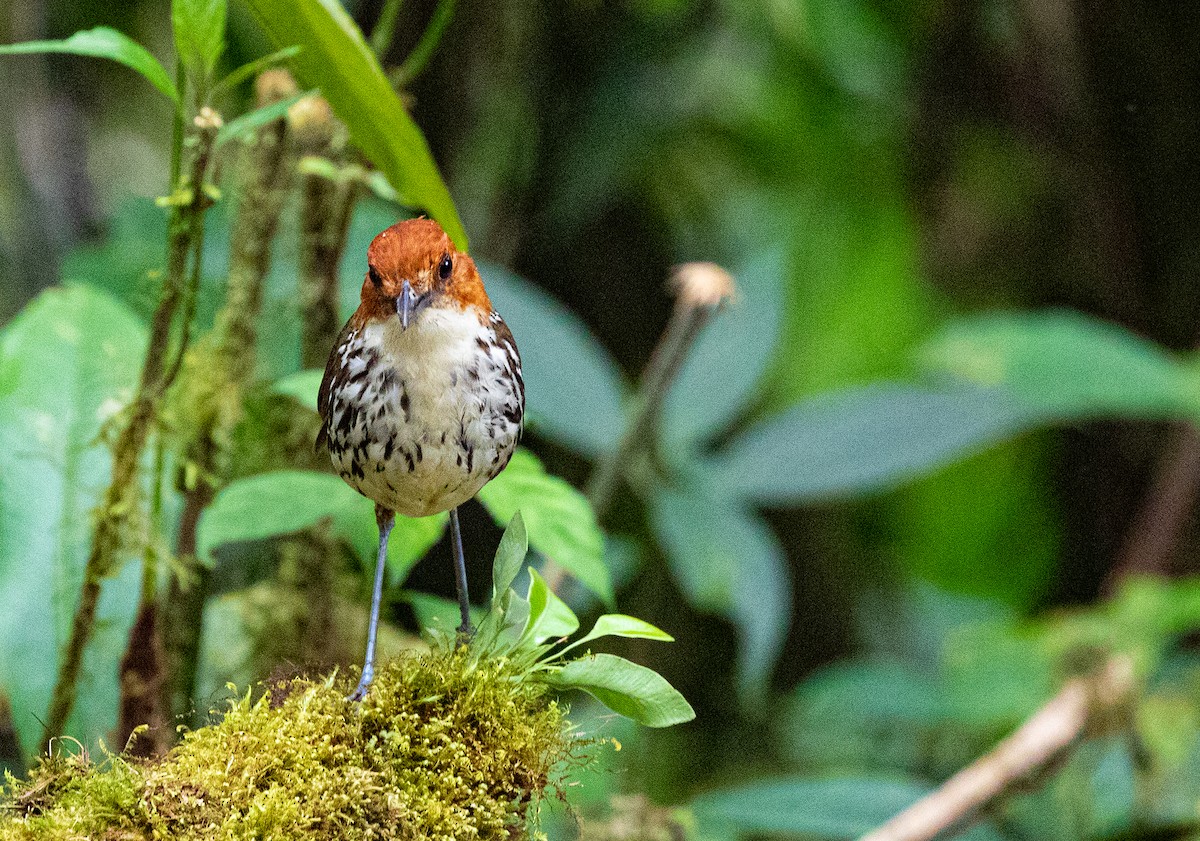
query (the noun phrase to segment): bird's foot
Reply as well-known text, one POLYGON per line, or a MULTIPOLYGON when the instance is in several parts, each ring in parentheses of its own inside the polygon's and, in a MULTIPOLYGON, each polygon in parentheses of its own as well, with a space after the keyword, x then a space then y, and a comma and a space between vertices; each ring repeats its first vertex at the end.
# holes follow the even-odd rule
POLYGON ((456 644, 460 646, 469 644, 472 640, 476 631, 475 627, 468 622, 460 625, 456 630, 456 644))
POLYGON ((373 679, 373 669, 365 670, 354 692, 347 696, 347 700, 356 702, 360 702, 365 699, 369 687, 373 679))

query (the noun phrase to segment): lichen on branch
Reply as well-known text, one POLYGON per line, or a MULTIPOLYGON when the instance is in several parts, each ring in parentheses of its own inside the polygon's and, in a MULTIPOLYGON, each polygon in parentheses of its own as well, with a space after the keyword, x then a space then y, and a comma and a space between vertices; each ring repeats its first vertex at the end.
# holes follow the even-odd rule
POLYGON ((146 761, 113 755, 96 764, 79 755, 47 757, 22 781, 9 776, 5 793, 12 805, 9 819, 0 817, 0 841, 89 837, 129 839, 171 838, 408 839, 511 839, 525 837, 529 809, 556 784, 556 766, 580 758, 587 743, 571 734, 564 713, 540 683, 519 680, 502 660, 472 664, 463 647, 456 651, 400 657, 383 667, 362 704, 344 699, 351 683, 346 678, 278 680, 256 699, 248 694, 231 702, 218 723, 189 732, 181 743, 160 760, 146 761))

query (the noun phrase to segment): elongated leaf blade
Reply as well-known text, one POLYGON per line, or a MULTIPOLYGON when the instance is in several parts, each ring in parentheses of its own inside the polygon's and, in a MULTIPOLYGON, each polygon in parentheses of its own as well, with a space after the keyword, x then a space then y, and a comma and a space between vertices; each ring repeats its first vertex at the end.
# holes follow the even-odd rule
POLYGON ((675 641, 673 637, 650 623, 632 616, 621 614, 605 614, 598 618, 592 630, 578 642, 582 643, 606 636, 648 639, 669 642, 675 641))
POLYGON ((222 126, 215 139, 215 146, 219 147, 231 140, 250 134, 259 128, 286 116, 288 109, 300 100, 312 95, 316 91, 306 91, 277 102, 254 109, 238 117, 222 126))
POLYGON ((579 629, 579 620, 571 608, 556 595, 536 569, 530 568, 530 585, 526 599, 530 605, 529 620, 523 636, 538 646, 547 640, 569 636, 579 629))
POLYGON ((710 499, 698 493, 662 489, 655 495, 653 523, 666 554, 671 571, 692 605, 728 618, 738 629, 740 642, 738 672, 744 694, 749 700, 760 697, 783 644, 791 613, 791 583, 782 548, 762 518, 736 504, 710 499))
POLYGON ((27 42, 0 46, 0 55, 11 55, 35 53, 62 53, 109 59, 122 64, 138 72, 172 101, 178 102, 179 96, 174 84, 159 61, 142 46, 124 34, 108 27, 98 27, 79 32, 64 40, 27 42))
POLYGON ((565 689, 571 688, 583 690, 614 711, 649 727, 666 727, 695 719, 695 712, 685 698, 660 675, 652 670, 611 654, 592 654, 570 662, 560 670, 551 674, 547 679, 553 685, 565 689))
POLYGON ((1045 414, 998 390, 962 387, 941 389, 880 382, 824 395, 798 405, 753 427, 705 466, 709 484, 765 505, 788 505, 874 493, 894 487, 1045 422, 1045 414))
POLYGON ((495 606, 511 586, 524 564, 528 549, 528 540, 526 527, 521 513, 517 511, 511 517, 499 544, 493 563, 493 602, 495 606))
MULTIPOLYGON (((226 543, 256 540, 297 532, 328 518, 335 532, 352 545, 366 568, 373 569, 379 542, 373 504, 350 488, 338 476, 306 471, 276 471, 235 481, 219 492, 199 521, 196 551, 201 559, 211 562, 213 550, 226 543)), ((388 567, 394 578, 402 578, 441 536, 446 522, 445 514, 422 518, 397 517, 388 544, 388 567)))
POLYGON ((593 459, 615 448, 626 425, 623 406, 629 391, 614 360, 578 317, 538 287, 498 266, 480 260, 479 267, 494 306, 512 330, 521 355, 527 399, 527 423, 534 431, 593 459))
MULTIPOLYGON (((692 807, 699 822, 728 825, 745 834, 809 835, 831 839, 852 839, 869 832, 929 792, 929 787, 923 784, 880 777, 845 777, 826 779, 803 777, 787 777, 758 781, 704 794, 693 801, 692 807)), ((970 841, 998 841, 1002 837, 993 828, 983 825, 955 837, 970 841)))
POLYGON ((480 491, 479 500, 498 523, 507 523, 519 509, 527 526, 530 546, 548 559, 563 567, 608 604, 614 600, 611 580, 603 559, 603 538, 590 505, 582 494, 562 479, 547 474, 536 456, 522 448, 517 450, 506 469, 480 491))
POLYGON ((422 208, 440 223, 460 249, 466 250, 467 238, 460 219, 423 136, 403 106, 357 26, 337 0, 245 0, 258 21, 277 47, 301 46, 301 52, 290 62, 304 84, 318 87, 365 155, 387 176, 406 204, 422 208))
POLYGON ((1101 416, 1146 418, 1195 417, 1200 413, 1200 373, 1160 347, 1118 326, 1073 311, 993 314, 959 321, 948 325, 924 347, 921 356, 926 365, 936 370, 949 372, 984 387, 1004 389, 1030 408, 1058 421, 1101 416))
POLYGON ((227 12, 227 0, 172 0, 172 19, 176 48, 184 65, 205 76, 210 75, 224 48, 224 37, 227 12))
MULTIPOLYGON (((111 453, 98 437, 102 425, 112 420, 131 401, 146 343, 146 328, 129 309, 104 292, 87 286, 47 289, 0 332, 0 606, 0 691, 8 696, 22 747, 31 754, 39 750, 38 741, 54 681, 54 668, 69 633, 86 563, 95 508, 101 501, 111 469, 111 453)), ((116 669, 137 607, 139 565, 126 563, 103 588, 94 636, 85 654, 77 702, 67 732, 91 746, 112 732, 119 693, 116 669)))

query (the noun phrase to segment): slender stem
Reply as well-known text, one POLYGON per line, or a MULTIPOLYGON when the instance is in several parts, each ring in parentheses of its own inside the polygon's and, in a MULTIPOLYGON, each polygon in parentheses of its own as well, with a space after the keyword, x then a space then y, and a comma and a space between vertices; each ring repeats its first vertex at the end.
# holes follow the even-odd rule
POLYGON ((185 289, 185 272, 193 238, 202 224, 207 201, 203 187, 207 174, 213 145, 220 122, 215 113, 197 118, 191 146, 192 154, 189 174, 190 196, 186 203, 174 205, 169 226, 167 270, 155 314, 137 391, 128 412, 128 420, 113 446, 113 475, 96 520, 81 591, 68 640, 59 669, 43 731, 42 745, 64 730, 74 705, 83 653, 93 633, 102 580, 114 570, 128 522, 137 510, 137 473, 144 445, 157 419, 160 402, 171 380, 165 367, 171 332, 185 289))
POLYGON ((377 58, 382 62, 392 43, 397 18, 404 0, 385 0, 383 8, 370 36, 370 45, 377 58))
POLYGON ((173 192, 179 184, 179 180, 181 176, 183 144, 185 131, 185 106, 186 86, 187 78, 181 61, 176 60, 176 87, 179 93, 179 100, 175 108, 173 122, 169 185, 168 193, 173 192))
POLYGON ((399 89, 404 87, 422 72, 435 52, 455 9, 456 0, 439 0, 428 25, 418 42, 402 64, 390 75, 393 86, 399 89))

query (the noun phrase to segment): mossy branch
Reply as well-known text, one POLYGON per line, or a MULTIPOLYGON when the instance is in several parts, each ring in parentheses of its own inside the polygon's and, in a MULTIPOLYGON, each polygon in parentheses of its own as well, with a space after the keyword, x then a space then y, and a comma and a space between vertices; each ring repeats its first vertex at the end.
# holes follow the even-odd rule
POLYGON ((540 684, 522 681, 501 661, 470 665, 465 649, 394 659, 381 669, 366 700, 360 703, 347 701, 348 679, 275 681, 257 700, 247 695, 232 701, 220 722, 188 733, 182 743, 158 761, 144 762, 113 755, 96 764, 84 756, 48 757, 22 781, 8 777, 7 793, 13 805, 9 818, 0 817, 0 841, 89 837, 121 839, 243 837, 306 839, 512 839, 524 837, 530 805, 557 787, 556 774, 569 762, 581 763, 588 743, 573 736, 561 710, 540 684))
POLYGON ((210 200, 204 189, 216 134, 222 123, 216 113, 206 109, 196 119, 186 149, 188 156, 187 179, 176 186, 169 223, 167 269, 152 323, 148 346, 135 396, 126 413, 127 419, 113 446, 113 475, 97 514, 83 582, 67 645, 62 657, 45 724, 42 745, 63 731, 74 705, 82 656, 93 633, 102 580, 115 569, 128 525, 138 509, 136 483, 141 456, 151 430, 157 422, 162 399, 172 381, 173 372, 168 366, 172 331, 181 304, 187 297, 188 264, 210 200))
MULTIPOLYGON (((186 365, 185 387, 178 402, 181 425, 186 426, 184 504, 176 545, 181 574, 172 577, 164 607, 164 645, 166 682, 163 706, 172 717, 185 713, 190 707, 199 645, 202 608, 206 598, 207 569, 196 558, 197 521, 230 472, 229 453, 233 429, 240 420, 243 397, 252 382, 257 356, 257 326, 273 242, 295 169, 286 120, 281 118, 260 128, 245 149, 239 179, 237 208, 232 231, 229 273, 224 304, 218 313, 212 334, 191 352, 186 365)), ((261 74, 255 84, 259 108, 287 98, 297 90, 287 71, 273 70, 261 74)))

